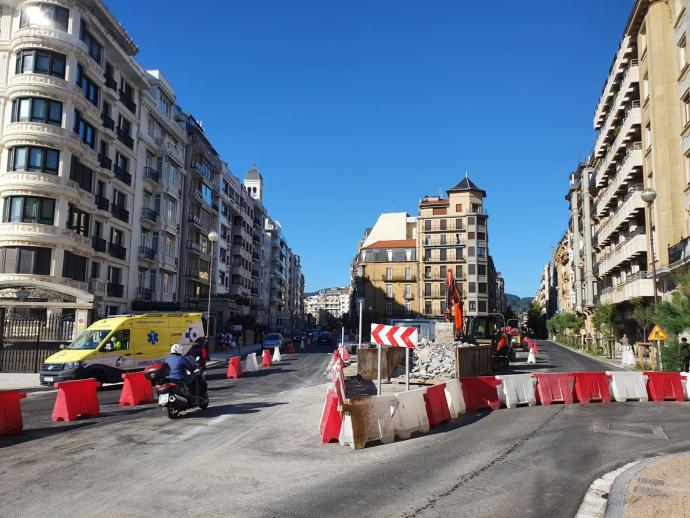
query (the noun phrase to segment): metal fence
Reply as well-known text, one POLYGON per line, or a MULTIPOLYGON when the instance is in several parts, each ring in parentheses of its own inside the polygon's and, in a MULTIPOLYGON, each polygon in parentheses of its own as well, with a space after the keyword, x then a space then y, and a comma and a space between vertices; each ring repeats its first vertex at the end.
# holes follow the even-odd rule
POLYGON ((43 318, 30 318, 11 316, 5 317, 4 311, 0 311, 2 322, 0 326, 0 371, 11 372, 38 372, 45 359, 59 349, 60 344, 69 342, 73 339, 74 323, 72 319, 55 316, 43 318))

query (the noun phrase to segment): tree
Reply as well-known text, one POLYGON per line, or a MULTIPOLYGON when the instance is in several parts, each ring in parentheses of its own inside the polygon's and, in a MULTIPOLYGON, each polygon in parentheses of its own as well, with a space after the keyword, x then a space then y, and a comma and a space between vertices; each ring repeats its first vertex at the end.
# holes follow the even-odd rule
POLYGON ((646 341, 648 335, 648 331, 656 320, 654 309, 641 298, 636 298, 631 301, 633 305, 632 319, 635 321, 643 336, 642 341, 646 341))
POLYGON ((527 325, 533 332, 535 338, 542 339, 547 338, 547 334, 546 323, 540 307, 538 303, 533 301, 528 309, 527 316, 527 325))
POLYGON ((569 331, 574 334, 578 333, 584 324, 584 319, 572 313, 564 312, 556 315, 546 322, 547 329, 553 334, 558 335, 562 335, 569 331))
POLYGON ((592 318, 592 323, 595 329, 606 338, 609 339, 613 338, 615 313, 616 313, 616 304, 600 304, 597 305, 595 313, 592 318))
POLYGON ((516 313, 511 306, 507 306, 505 311, 504 314, 505 320, 506 318, 506 324, 509 320, 518 319, 518 317, 516 313))

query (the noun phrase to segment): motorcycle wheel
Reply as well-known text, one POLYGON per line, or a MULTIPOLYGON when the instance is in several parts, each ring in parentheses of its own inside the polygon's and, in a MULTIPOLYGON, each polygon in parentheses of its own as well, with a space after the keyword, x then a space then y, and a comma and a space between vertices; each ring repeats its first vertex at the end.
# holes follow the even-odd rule
POLYGON ((179 410, 175 408, 170 405, 169 405, 165 407, 164 407, 163 411, 167 416, 170 419, 177 419, 179 418, 181 414, 180 410, 179 410))
POLYGON ((200 402, 199 407, 203 410, 207 409, 209 405, 209 397, 207 391, 202 397, 200 402))

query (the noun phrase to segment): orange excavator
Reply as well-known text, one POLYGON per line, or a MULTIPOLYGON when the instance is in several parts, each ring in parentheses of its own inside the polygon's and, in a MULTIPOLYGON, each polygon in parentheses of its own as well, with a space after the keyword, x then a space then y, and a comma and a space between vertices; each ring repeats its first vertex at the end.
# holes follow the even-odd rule
POLYGON ((462 296, 454 279, 454 277, 451 269, 448 269, 446 276, 446 305, 445 318, 446 322, 454 321, 454 335, 457 341, 463 335, 463 323, 462 300, 462 296))

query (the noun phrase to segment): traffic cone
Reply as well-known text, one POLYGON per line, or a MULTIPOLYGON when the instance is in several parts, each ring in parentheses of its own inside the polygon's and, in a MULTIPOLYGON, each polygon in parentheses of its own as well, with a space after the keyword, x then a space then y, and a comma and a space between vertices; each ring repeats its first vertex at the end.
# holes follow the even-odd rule
POLYGON ((271 359, 270 352, 268 349, 264 349, 263 351, 261 367, 268 367, 272 365, 271 359))
POLYGON ((258 365, 258 363, 256 357, 256 353, 249 353, 246 359, 244 372, 255 372, 259 370, 258 365))
POLYGON ((279 363, 281 360, 280 348, 275 346, 273 355, 272 360, 273 363, 279 363))
POLYGON ((290 342, 287 352, 290 354, 294 354, 295 353, 295 349, 294 342, 290 342))
POLYGON ((300 343, 300 351, 305 351, 306 347, 304 338, 303 337, 300 343))
POLYGON ((534 353, 534 349, 530 349, 528 356, 527 363, 530 364, 536 364, 536 357, 534 353))

